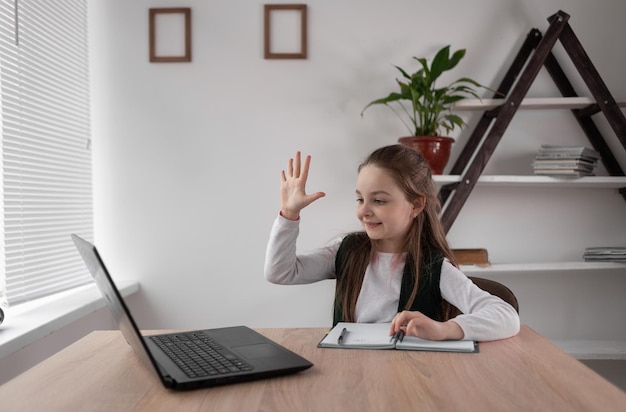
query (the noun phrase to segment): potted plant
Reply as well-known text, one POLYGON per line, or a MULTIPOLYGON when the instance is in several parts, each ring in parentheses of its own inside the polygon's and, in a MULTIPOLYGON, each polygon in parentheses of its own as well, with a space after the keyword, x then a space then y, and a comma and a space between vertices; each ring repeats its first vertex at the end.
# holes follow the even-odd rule
POLYGON ((420 65, 420 69, 410 75, 402 68, 395 66, 402 75, 403 79, 396 79, 400 91, 390 93, 387 97, 376 99, 369 103, 362 111, 361 117, 366 109, 373 105, 384 104, 394 112, 412 135, 400 138, 398 142, 419 150, 429 162, 434 173, 441 174, 449 157, 451 144, 455 142, 453 138, 440 135, 444 130, 447 135, 457 127, 461 128, 465 126, 463 119, 451 112, 451 106, 456 102, 470 96, 480 98, 473 87, 485 87, 474 80, 464 77, 458 79, 443 87, 437 87, 436 82, 443 73, 454 68, 465 55, 466 49, 456 50, 450 57, 450 44, 438 51, 429 66, 426 58, 413 57, 420 65))

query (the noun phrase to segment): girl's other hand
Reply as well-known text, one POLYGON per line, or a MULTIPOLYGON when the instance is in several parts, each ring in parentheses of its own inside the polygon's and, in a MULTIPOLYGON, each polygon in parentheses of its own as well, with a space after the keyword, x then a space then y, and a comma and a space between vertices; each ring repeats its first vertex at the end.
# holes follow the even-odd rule
POLYGON ((301 154, 298 150, 294 159, 289 159, 287 170, 281 171, 281 186, 280 191, 281 213, 283 217, 292 220, 298 220, 301 210, 316 200, 326 195, 322 191, 307 195, 305 189, 311 158, 310 154, 304 158, 304 164, 301 164, 301 154))
POLYGON ((390 336, 397 332, 402 331, 407 335, 415 336, 423 339, 434 340, 458 340, 463 339, 464 333, 460 326, 455 322, 451 320, 444 322, 438 322, 417 311, 413 312, 409 311, 404 311, 397 314, 391 322, 390 336))

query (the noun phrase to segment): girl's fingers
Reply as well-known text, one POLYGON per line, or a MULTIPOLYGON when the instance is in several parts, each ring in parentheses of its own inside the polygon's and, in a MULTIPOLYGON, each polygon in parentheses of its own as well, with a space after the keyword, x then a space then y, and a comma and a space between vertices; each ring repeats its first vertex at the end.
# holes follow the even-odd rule
POLYGON ((301 152, 297 151, 294 158, 290 158, 288 162, 287 172, 285 173, 283 170, 283 180, 293 177, 297 179, 301 177, 306 180, 310 163, 311 157, 310 155, 306 156, 303 164, 302 165, 301 152))
POLYGON ((301 178, 305 181, 307 180, 308 176, 309 167, 311 159, 311 156, 309 155, 308 154, 305 158, 303 167, 301 173, 301 178))
POLYGON ((299 150, 298 152, 296 152, 295 160, 293 168, 294 169, 294 173, 293 176, 297 178, 301 177, 300 176, 301 170, 301 154, 299 150))
POLYGON ((287 172, 287 176, 292 177, 293 175, 293 170, 294 166, 293 163, 293 159, 290 158, 288 162, 287 172))

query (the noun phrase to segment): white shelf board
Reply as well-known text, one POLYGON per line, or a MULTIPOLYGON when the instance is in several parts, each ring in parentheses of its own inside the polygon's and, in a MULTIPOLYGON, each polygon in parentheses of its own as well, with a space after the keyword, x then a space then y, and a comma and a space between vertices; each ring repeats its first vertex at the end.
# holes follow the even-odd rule
POLYGON ((492 274, 503 273, 508 273, 549 272, 564 272, 608 270, 623 271, 626 275, 626 263, 622 262, 596 262, 572 261, 570 262, 544 262, 522 263, 498 263, 483 267, 472 265, 461 265, 460 268, 462 272, 468 275, 492 274))
POLYGON ((609 359, 613 360, 618 359, 626 359, 626 341, 596 340, 553 340, 552 342, 559 347, 572 356, 580 360, 601 359, 609 359))
MULTIPOLYGON (((559 97, 551 98, 527 98, 523 99, 519 109, 580 109, 595 103, 595 100, 589 97, 559 97)), ((485 98, 483 99, 464 99, 456 103, 452 106, 452 110, 488 110, 502 105, 507 99, 495 99, 485 98)), ((626 107, 626 102, 617 102, 619 107, 626 107)))
MULTIPOLYGON (((559 177, 545 176, 523 175, 483 175, 478 178, 477 185, 502 186, 513 186, 518 187, 522 186, 535 187, 539 187, 584 188, 611 189, 618 189, 626 186, 626 176, 611 176, 573 177, 559 177)), ((433 178, 436 184, 440 185, 460 182, 462 177, 458 175, 434 175, 433 178)))

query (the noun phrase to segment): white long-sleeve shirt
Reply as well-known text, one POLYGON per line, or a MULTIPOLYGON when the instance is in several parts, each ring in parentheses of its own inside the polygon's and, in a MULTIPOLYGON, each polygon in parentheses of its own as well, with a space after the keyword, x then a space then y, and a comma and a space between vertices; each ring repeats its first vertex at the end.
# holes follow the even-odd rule
MULTIPOLYGON (((519 316, 513 307, 498 297, 492 295, 476 286, 468 277, 446 259, 442 264, 440 280, 441 297, 455 306, 463 313, 453 319, 464 331, 464 339, 482 341, 502 339, 513 336, 518 333, 520 325, 519 316)), ((264 272, 267 280, 273 283, 287 285, 311 283, 328 279, 335 279, 335 257, 342 239, 331 242, 326 246, 304 254, 296 254, 296 243, 299 232, 299 221, 291 221, 279 215, 274 222, 267 247, 264 272)), ((404 254, 379 253, 376 259, 368 265, 355 309, 357 322, 390 322, 397 313, 404 265, 404 254)))

